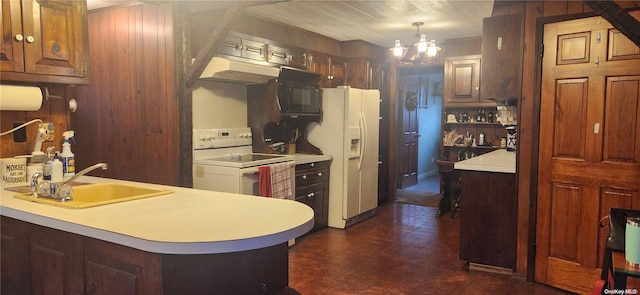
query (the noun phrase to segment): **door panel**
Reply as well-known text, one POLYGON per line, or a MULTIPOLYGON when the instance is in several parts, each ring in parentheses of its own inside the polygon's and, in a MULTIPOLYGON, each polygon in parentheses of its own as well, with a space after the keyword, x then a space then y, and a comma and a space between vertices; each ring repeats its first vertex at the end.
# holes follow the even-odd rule
POLYGON ((554 122, 553 139, 554 145, 553 152, 553 156, 567 158, 584 159, 585 155, 584 137, 585 133, 584 127, 587 119, 588 79, 568 79, 558 81, 556 87, 556 100, 554 112, 554 122))
POLYGON ((640 145, 640 121, 637 116, 640 112, 640 104, 638 98, 640 95, 640 76, 632 76, 628 77, 608 77, 607 82, 606 105, 605 109, 606 111, 604 129, 604 150, 603 161, 608 162, 626 162, 638 164, 640 159, 638 152, 638 148, 632 148, 640 145))
POLYGON ((608 50, 608 60, 613 61, 613 60, 636 59, 640 58, 640 48, 637 46, 616 29, 609 29, 609 41, 610 39, 608 50))

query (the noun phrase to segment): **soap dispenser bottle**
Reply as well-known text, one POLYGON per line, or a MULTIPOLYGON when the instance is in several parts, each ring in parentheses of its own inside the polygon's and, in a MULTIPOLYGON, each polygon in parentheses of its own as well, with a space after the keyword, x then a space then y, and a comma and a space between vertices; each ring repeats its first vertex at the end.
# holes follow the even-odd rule
POLYGON ((59 156, 57 155, 56 155, 52 163, 51 174, 51 182, 59 182, 63 181, 63 163, 59 160, 59 156))
POLYGON ((43 179, 46 180, 51 180, 52 170, 52 165, 54 158, 53 146, 47 148, 46 159, 43 170, 43 179))
POLYGON ((64 141, 62 147, 62 153, 61 151, 60 156, 63 166, 63 177, 66 179, 70 178, 75 175, 75 160, 74 155, 71 150, 71 146, 69 142, 70 139, 74 138, 74 131, 66 131, 63 133, 64 141))

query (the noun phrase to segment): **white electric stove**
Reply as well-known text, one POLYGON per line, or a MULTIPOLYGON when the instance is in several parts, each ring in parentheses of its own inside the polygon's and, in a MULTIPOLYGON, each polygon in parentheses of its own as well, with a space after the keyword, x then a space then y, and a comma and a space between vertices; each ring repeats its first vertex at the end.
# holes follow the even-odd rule
MULTIPOLYGON (((292 167, 296 164, 292 155, 252 153, 252 131, 248 128, 202 129, 193 129, 193 188, 198 189, 253 195, 259 195, 258 167, 272 164, 285 162, 292 167)), ((294 187, 294 169, 291 169, 292 191, 294 187)), ((294 199, 293 194, 287 198, 294 199)))

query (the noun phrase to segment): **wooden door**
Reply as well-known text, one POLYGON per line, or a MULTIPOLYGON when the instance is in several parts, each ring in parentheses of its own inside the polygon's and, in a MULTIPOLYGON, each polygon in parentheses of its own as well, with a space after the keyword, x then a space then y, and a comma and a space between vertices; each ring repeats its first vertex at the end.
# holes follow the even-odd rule
POLYGON ((418 117, 417 110, 419 83, 418 78, 408 77, 403 81, 402 94, 401 92, 402 105, 403 139, 403 144, 401 152, 402 157, 401 162, 401 183, 400 188, 406 188, 417 184, 418 176, 417 172, 418 166, 418 139, 420 135, 418 132, 418 117))
POLYGON ((589 18, 545 25, 540 127, 536 253, 535 277, 537 281, 577 293, 589 293, 599 275, 606 232, 598 228, 599 219, 608 213, 609 207, 616 207, 640 209, 639 191, 640 167, 640 55, 640 49, 600 17, 589 18))

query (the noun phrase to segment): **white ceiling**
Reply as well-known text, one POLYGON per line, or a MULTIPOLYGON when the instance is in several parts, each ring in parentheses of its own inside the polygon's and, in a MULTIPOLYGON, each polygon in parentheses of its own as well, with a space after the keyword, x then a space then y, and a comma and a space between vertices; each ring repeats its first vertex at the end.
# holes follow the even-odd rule
MULTIPOLYGON (((426 24, 419 29, 421 33, 425 34, 428 40, 435 39, 437 43, 442 40, 482 36, 482 19, 490 16, 493 6, 493 0, 335 0, 292 0, 283 2, 262 5, 246 8, 248 14, 311 31, 340 41, 355 40, 362 40, 385 47, 393 47, 395 39, 400 39, 402 44, 406 45, 415 42, 414 37, 416 30, 411 23, 420 21, 426 24)), ((129 0, 88 0, 89 10, 119 4, 135 1, 129 0)), ((200 0, 212 2, 212 5, 219 4, 223 0, 200 0)))

